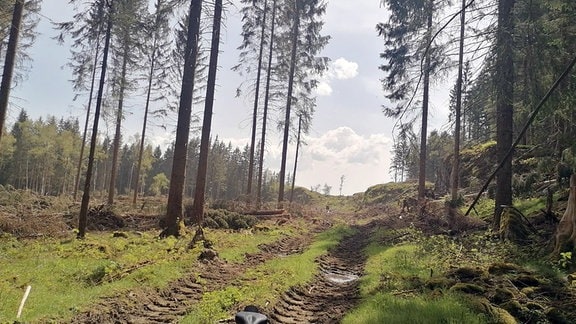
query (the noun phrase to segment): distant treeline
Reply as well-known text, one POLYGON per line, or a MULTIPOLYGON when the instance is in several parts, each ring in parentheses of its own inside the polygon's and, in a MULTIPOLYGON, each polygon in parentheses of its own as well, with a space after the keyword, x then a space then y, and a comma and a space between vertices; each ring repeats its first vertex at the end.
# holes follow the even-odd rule
MULTIPOLYGON (((70 195, 74 193, 82 140, 78 119, 58 119, 50 115, 45 119, 31 120, 25 111, 21 111, 17 120, 2 137, 0 145, 0 185, 17 189, 32 190, 44 195, 70 195)), ((207 198, 213 200, 226 200, 235 199, 245 194, 248 179, 249 151, 248 146, 242 148, 234 147, 215 138, 211 142, 206 193, 207 198)), ((162 195, 167 194, 172 166, 173 144, 165 148, 147 145, 144 150, 139 191, 141 195, 162 195)), ((124 143, 120 151, 116 189, 117 194, 122 195, 133 194, 138 157, 139 143, 124 143)), ((104 137, 98 142, 92 188, 95 196, 105 196, 109 187, 112 149, 112 138, 104 137)), ((188 146, 187 177, 185 187, 185 196, 192 197, 194 188, 200 144, 200 137, 192 137, 188 146)), ((276 199, 278 187, 278 178, 276 173, 265 170, 262 192, 264 201, 276 199)), ((83 189, 87 155, 81 165, 79 190, 83 189)))

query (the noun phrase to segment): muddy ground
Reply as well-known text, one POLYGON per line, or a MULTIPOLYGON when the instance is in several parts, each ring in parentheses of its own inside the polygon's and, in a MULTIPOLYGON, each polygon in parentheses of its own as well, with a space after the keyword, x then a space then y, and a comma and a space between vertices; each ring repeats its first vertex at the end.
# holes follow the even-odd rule
MULTIPOLYGON (((302 252, 311 244, 314 235, 328 229, 333 224, 325 221, 317 221, 312 224, 312 230, 304 234, 285 237, 273 243, 259 246, 259 253, 247 254, 241 264, 231 264, 216 258, 199 262, 194 268, 194 272, 170 284, 168 288, 160 290, 145 290, 133 291, 114 297, 104 299, 89 311, 77 314, 73 319, 72 323, 176 323, 201 301, 203 294, 225 288, 233 282, 237 283, 243 273, 271 259, 302 252)), ((332 310, 331 314, 316 313, 314 322, 333 323, 336 317, 340 317, 353 306, 357 295, 356 283, 330 283, 325 274, 335 276, 349 268, 355 276, 361 275, 362 261, 360 254, 362 247, 354 242, 359 238, 346 238, 331 254, 318 259, 323 275, 318 275, 308 287, 296 287, 284 294, 281 302, 276 306, 262 309, 278 323, 303 323, 311 321, 310 312, 321 309, 332 310), (301 302, 296 302, 294 298, 298 298, 301 302)))
POLYGON ((321 256, 317 261, 320 271, 313 281, 303 286, 295 287, 281 295, 281 299, 272 309, 266 312, 274 323, 337 323, 351 309, 355 306, 359 296, 358 280, 362 273, 365 259, 362 252, 368 242, 370 225, 358 226, 355 234, 344 238, 339 244, 326 255, 321 256))

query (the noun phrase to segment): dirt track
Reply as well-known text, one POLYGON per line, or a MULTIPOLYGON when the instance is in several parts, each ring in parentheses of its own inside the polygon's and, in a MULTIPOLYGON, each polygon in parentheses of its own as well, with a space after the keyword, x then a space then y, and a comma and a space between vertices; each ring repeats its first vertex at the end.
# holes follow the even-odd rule
MULTIPOLYGON (((176 323, 196 305, 205 293, 222 289, 238 279, 244 271, 259 265, 271 259, 301 252, 312 242, 314 234, 327 229, 330 223, 315 224, 314 229, 307 234, 285 237, 271 244, 260 246, 260 252, 247 255, 242 264, 230 264, 217 259, 209 262, 199 262, 195 269, 196 276, 192 274, 174 282, 166 289, 153 291, 147 290, 132 292, 103 300, 89 311, 77 314, 72 323, 176 323)), ((357 279, 345 283, 347 275, 352 275, 355 279, 362 273, 362 260, 361 251, 364 243, 361 238, 366 236, 361 229, 358 234, 344 239, 333 251, 317 260, 320 266, 321 272, 312 283, 304 287, 295 287, 284 293, 280 302, 271 310, 267 310, 269 316, 275 323, 301 323, 306 322, 333 323, 354 305, 357 294, 357 279)))
POLYGON ((362 252, 367 243, 367 226, 357 228, 357 232, 353 235, 343 239, 337 247, 317 260, 321 271, 312 282, 300 287, 294 287, 283 294, 281 299, 274 307, 269 316, 275 323, 336 323, 354 306, 359 296, 358 287, 358 278, 362 275, 364 259, 362 252))

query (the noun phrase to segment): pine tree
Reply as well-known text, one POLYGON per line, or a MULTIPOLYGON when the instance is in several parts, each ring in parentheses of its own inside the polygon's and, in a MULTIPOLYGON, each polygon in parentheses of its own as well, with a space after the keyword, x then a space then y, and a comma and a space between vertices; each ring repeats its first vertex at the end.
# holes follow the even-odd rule
POLYGON ((41 0, 27 0, 23 1, 9 0, 5 0, 0 5, 0 68, 6 68, 8 49, 8 45, 10 41, 11 25, 13 21, 15 11, 21 11, 20 25, 18 29, 18 38, 12 76, 12 88, 20 84, 25 78, 30 69, 29 63, 33 61, 29 54, 29 50, 34 44, 37 34, 36 28, 40 19, 39 12, 40 12, 41 0))
POLYGON ((87 221, 88 206, 90 201, 90 193, 92 177, 93 167, 95 160, 95 155, 97 140, 98 128, 102 103, 108 61, 108 57, 110 49, 110 42, 113 23, 114 4, 114 0, 110 0, 109 4, 107 5, 106 26, 105 38, 103 52, 102 64, 99 83, 98 93, 93 123, 91 141, 85 180, 84 188, 79 215, 78 238, 83 239, 85 236, 87 221))
POLYGON ((434 32, 434 16, 447 2, 430 0, 422 1, 409 1, 385 0, 387 7, 391 14, 388 23, 381 23, 377 25, 378 34, 384 38, 386 49, 380 56, 387 61, 379 68, 388 74, 383 81, 384 90, 391 92, 385 96, 393 102, 400 102, 396 107, 385 107, 384 111, 387 116, 402 120, 409 110, 413 110, 413 102, 415 93, 422 81, 422 105, 420 139, 420 148, 418 186, 418 196, 423 199, 425 191, 426 171, 426 151, 429 93, 431 76, 442 67, 444 59, 441 46, 432 39, 434 32), (415 76, 412 72, 414 68, 418 71, 415 76))
MULTIPOLYGON (((10 25, 9 39, 6 57, 3 68, 3 72, 0 87, 0 140, 2 135, 8 107, 9 95, 12 84, 13 73, 16 62, 16 55, 18 43, 18 40, 20 36, 21 23, 24 9, 24 0, 15 0, 13 9, 12 18, 10 25)), ((1 38, 0 43, 2 43, 1 38)))
POLYGON ((283 122, 279 125, 283 130, 283 137, 282 154, 279 179, 278 206, 282 206, 284 199, 284 191, 286 176, 287 153, 290 134, 292 114, 293 108, 302 113, 305 118, 302 125, 304 133, 308 131, 308 126, 314 111, 315 99, 311 93, 318 86, 318 78, 327 67, 328 58, 316 56, 326 46, 330 37, 320 35, 323 24, 321 18, 326 9, 326 2, 319 0, 287 0, 286 10, 279 15, 279 22, 281 26, 288 27, 285 32, 280 34, 278 45, 279 49, 278 68, 279 76, 285 76, 287 84, 286 102, 283 122))
POLYGON ((254 90, 252 121, 250 148, 250 156, 247 191, 248 198, 251 199, 254 167, 254 158, 256 142, 257 124, 259 111, 258 108, 260 104, 260 93, 261 81, 264 57, 264 51, 266 43, 267 28, 269 11, 268 6, 269 0, 258 1, 248 0, 242 0, 242 4, 246 5, 242 8, 243 16, 243 29, 242 33, 243 39, 242 45, 238 48, 242 51, 240 54, 240 63, 232 69, 243 72, 240 67, 244 67, 246 74, 252 72, 253 61, 257 62, 256 76, 254 90), (258 28, 260 30, 259 37, 256 37, 258 28))
POLYGON ((198 169, 198 173, 195 192, 193 208, 193 219, 197 220, 200 231, 204 218, 204 209, 207 171, 208 163, 208 154, 214 101, 216 81, 216 75, 218 67, 218 62, 221 24, 223 7, 222 0, 215 0, 211 48, 210 57, 206 98, 202 128, 202 133, 198 169))
POLYGON ((182 77, 180 99, 176 132, 176 139, 174 147, 174 152, 166 216, 166 226, 160 235, 161 237, 174 236, 179 237, 179 221, 183 218, 182 205, 185 175, 187 154, 187 148, 190 126, 192 101, 195 78, 195 72, 198 54, 198 42, 200 30, 200 20, 202 5, 202 0, 190 2, 189 16, 187 31, 187 38, 184 60, 184 65, 182 77))
POLYGON ((513 139, 513 102, 514 86, 513 33, 514 29, 513 20, 513 11, 515 0, 499 0, 498 5, 498 24, 496 42, 495 46, 496 52, 495 80, 496 84, 496 133, 497 144, 496 148, 498 161, 506 161, 498 172, 496 178, 496 187, 494 221, 492 225, 497 231, 500 227, 500 218, 503 206, 512 205, 512 155, 507 154, 511 150, 513 139))
POLYGON ((272 5, 272 13, 268 53, 267 57, 266 80, 264 94, 264 102, 262 116, 262 122, 260 144, 259 150, 258 171, 257 190, 256 201, 258 208, 261 206, 262 201, 264 158, 268 120, 269 110, 270 106, 272 73, 272 68, 275 40, 276 36, 275 32, 277 11, 277 0, 273 0, 272 5))
POLYGON ((134 70, 142 56, 142 45, 139 40, 143 38, 142 32, 144 6, 148 4, 142 0, 127 0, 119 3, 113 18, 116 24, 113 33, 112 51, 113 55, 113 68, 111 76, 111 86, 113 90, 113 94, 117 99, 117 103, 114 142, 113 140, 112 167, 110 171, 110 180, 107 201, 108 205, 112 205, 114 201, 118 168, 119 152, 121 144, 121 138, 122 122, 124 118, 124 106, 126 98, 129 92, 134 90, 136 76, 128 74, 128 71, 134 70))
POLYGON ((148 42, 144 44, 144 51, 146 54, 146 63, 150 66, 146 76, 147 80, 146 98, 141 137, 140 141, 138 163, 135 177, 133 195, 133 205, 135 205, 137 200, 141 179, 142 159, 143 159, 150 103, 154 91, 158 100, 164 96, 162 93, 166 88, 167 58, 166 54, 170 45, 168 38, 170 11, 163 0, 156 0, 155 7, 155 13, 149 17, 145 28, 148 42))

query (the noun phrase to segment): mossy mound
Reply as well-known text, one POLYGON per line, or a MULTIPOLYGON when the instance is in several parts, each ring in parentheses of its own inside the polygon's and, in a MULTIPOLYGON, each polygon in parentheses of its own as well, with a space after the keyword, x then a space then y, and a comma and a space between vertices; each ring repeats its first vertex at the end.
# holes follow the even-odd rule
POLYGON ((252 228, 258 221, 256 217, 242 214, 222 209, 218 209, 216 210, 208 210, 205 212, 203 226, 205 227, 217 229, 231 229, 235 230, 252 228))
POLYGON ((402 197, 407 196, 412 196, 416 195, 417 190, 417 183, 412 181, 408 182, 396 183, 392 182, 384 184, 381 184, 370 187, 366 190, 364 194, 363 201, 365 205, 386 204, 394 203, 400 201, 402 197))

